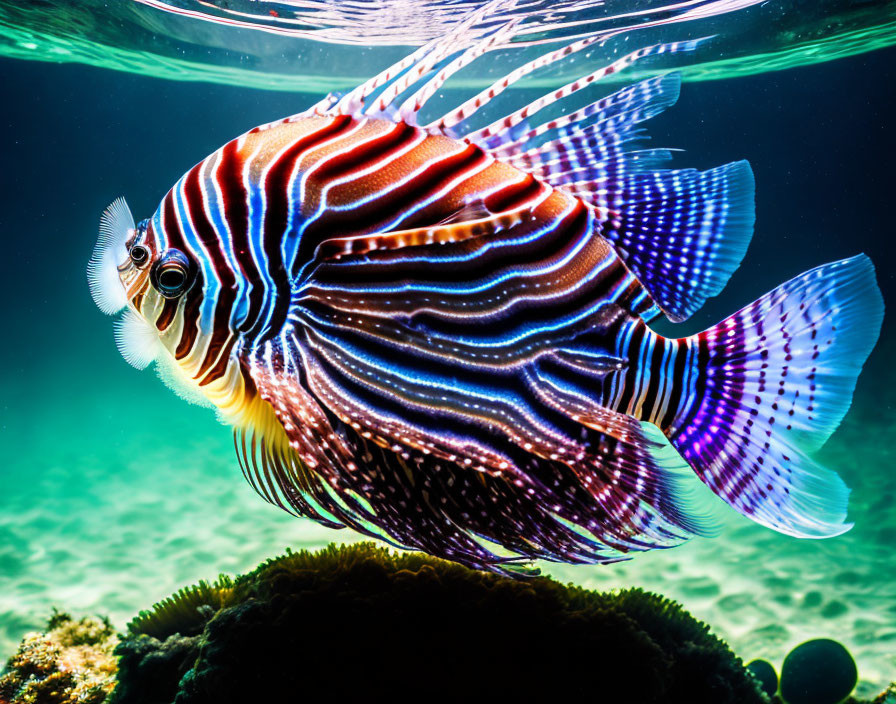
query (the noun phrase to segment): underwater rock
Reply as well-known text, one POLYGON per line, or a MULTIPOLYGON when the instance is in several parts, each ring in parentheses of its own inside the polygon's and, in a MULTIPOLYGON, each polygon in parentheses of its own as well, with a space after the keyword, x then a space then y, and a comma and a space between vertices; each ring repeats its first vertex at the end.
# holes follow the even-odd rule
POLYGON ((119 641, 108 619, 85 618, 77 621, 65 613, 55 612, 48 622, 46 632, 27 634, 16 653, 7 663, 0 677, 0 704, 103 704, 115 685, 116 661, 111 652, 119 641))
POLYGON ((754 677, 759 682, 761 690, 771 697, 776 694, 778 687, 778 676, 773 666, 766 660, 756 659, 747 664, 747 669, 754 677))
POLYGON ((787 704, 839 704, 852 692, 857 683, 858 675, 855 663, 849 652, 842 644, 830 639, 814 639, 797 646, 785 658, 781 671, 781 696, 787 704))
POLYGON ((234 580, 225 579, 182 591, 134 620, 116 651, 121 657, 118 688, 110 701, 116 704, 191 704, 282 700, 282 692, 301 693, 303 700, 322 695, 332 700, 427 698, 437 693, 439 699, 552 701, 665 702, 760 704, 764 699, 739 659, 703 624, 666 598, 636 589, 601 594, 541 577, 517 580, 476 571, 417 553, 392 554, 369 543, 283 555, 234 580))
MULTIPOLYGON (((126 635, 117 637, 107 619, 73 619, 65 613, 54 613, 44 634, 29 634, 0 676, 0 704, 188 704, 296 701, 324 696, 332 700, 428 699, 554 701, 600 700, 609 704, 687 702, 691 704, 782 704, 780 694, 767 699, 754 680, 763 661, 753 661, 746 669, 724 643, 674 602, 635 588, 604 594, 542 578, 515 580, 472 570, 417 553, 393 554, 367 543, 291 554, 267 561, 249 574, 185 588, 134 618, 126 635)), ((896 704, 896 684, 891 687, 867 704, 896 704)), ((809 692, 810 699, 788 699, 786 704, 835 701, 809 692)), ((851 696, 844 704, 864 704, 851 696)))

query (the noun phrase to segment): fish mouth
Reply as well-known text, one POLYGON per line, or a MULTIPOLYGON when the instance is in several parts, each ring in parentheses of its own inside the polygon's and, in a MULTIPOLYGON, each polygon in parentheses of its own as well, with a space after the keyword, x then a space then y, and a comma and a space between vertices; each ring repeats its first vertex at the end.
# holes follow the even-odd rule
POLYGON ((98 239, 87 267, 87 277, 92 298, 100 310, 107 315, 112 315, 127 305, 127 293, 119 275, 119 265, 128 259, 126 242, 134 236, 135 226, 132 215, 123 197, 119 197, 104 210, 100 222, 98 239))

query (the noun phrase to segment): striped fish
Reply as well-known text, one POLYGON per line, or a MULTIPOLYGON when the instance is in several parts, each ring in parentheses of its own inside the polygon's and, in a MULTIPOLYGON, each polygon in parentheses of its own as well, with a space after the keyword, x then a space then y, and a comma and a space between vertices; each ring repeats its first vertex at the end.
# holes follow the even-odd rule
POLYGON ((735 510, 774 530, 800 537, 826 537, 845 532, 848 490, 840 477, 811 458, 845 415, 858 374, 879 333, 884 308, 871 263, 863 254, 805 272, 703 333, 677 339, 662 337, 647 326, 657 315, 682 322, 721 290, 743 257, 753 230, 753 177, 743 160, 707 171, 667 168, 668 151, 641 148, 642 122, 677 101, 680 79, 674 74, 650 78, 563 113, 549 108, 605 77, 654 56, 694 50, 696 41, 642 47, 486 125, 481 109, 516 81, 604 40, 588 36, 524 64, 448 113, 424 123, 420 114, 449 77, 514 38, 522 22, 488 23, 489 6, 346 95, 329 97, 300 114, 252 129, 192 167, 168 193, 153 216, 136 225, 122 199, 107 209, 88 275, 94 299, 106 314, 125 309, 115 333, 124 358, 139 368, 155 362, 166 382, 186 398, 211 405, 232 427, 243 474, 265 499, 289 512, 479 568, 513 574, 532 559, 578 563, 610 562, 715 530, 691 498, 695 475, 735 510))

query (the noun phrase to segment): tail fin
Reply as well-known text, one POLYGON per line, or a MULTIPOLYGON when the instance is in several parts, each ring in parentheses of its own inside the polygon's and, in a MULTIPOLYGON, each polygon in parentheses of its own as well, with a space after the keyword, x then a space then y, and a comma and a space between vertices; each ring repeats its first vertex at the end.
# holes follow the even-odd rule
POLYGON ((870 260, 864 254, 813 269, 787 282, 714 327, 688 339, 689 348, 696 352, 698 368, 688 392, 693 400, 666 429, 671 441, 702 479, 719 496, 744 515, 775 530, 799 537, 827 538, 844 532, 852 526, 845 522, 849 490, 837 474, 817 464, 809 455, 823 444, 839 424, 848 409, 858 375, 877 338, 883 317, 883 303, 870 260))

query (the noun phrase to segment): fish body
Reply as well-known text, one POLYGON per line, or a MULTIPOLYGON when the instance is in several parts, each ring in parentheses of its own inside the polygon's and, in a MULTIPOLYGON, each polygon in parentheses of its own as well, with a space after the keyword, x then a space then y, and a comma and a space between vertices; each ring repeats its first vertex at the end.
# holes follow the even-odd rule
POLYGON ((703 172, 663 168, 668 152, 633 148, 643 121, 674 102, 679 88, 675 75, 648 79, 559 117, 534 124, 536 113, 606 75, 654 54, 694 49, 693 42, 645 47, 477 131, 465 126, 481 107, 522 75, 588 46, 587 38, 526 65, 442 118, 420 126, 418 112, 448 77, 512 34, 516 25, 484 24, 477 17, 347 95, 324 100, 304 113, 250 130, 190 169, 166 195, 154 216, 136 227, 120 202, 107 213, 89 274, 95 299, 106 312, 127 308, 118 336, 124 356, 139 367, 154 360, 180 394, 211 404, 235 430, 235 445, 245 476, 265 498, 291 512, 478 567, 507 572, 520 559, 602 563, 713 531, 688 498, 687 481, 695 474, 733 508, 776 530, 809 538, 845 531, 846 489, 839 477, 809 458, 845 414, 855 378, 877 335, 883 310, 870 263, 863 256, 827 265, 796 278, 705 332, 680 339, 659 336, 647 324, 659 314, 681 321, 722 288, 746 250, 753 222, 753 180, 746 161, 703 172))

